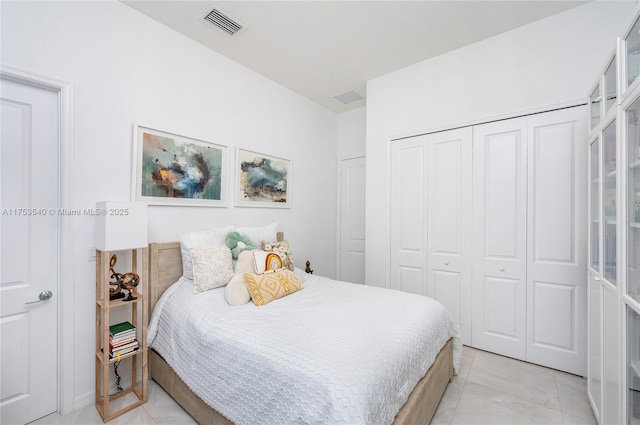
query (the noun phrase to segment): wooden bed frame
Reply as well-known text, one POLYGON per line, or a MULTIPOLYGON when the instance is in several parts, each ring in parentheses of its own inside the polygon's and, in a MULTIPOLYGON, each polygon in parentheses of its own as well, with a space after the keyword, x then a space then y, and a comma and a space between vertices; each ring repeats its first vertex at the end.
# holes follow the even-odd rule
MULTIPOLYGON (((393 425, 402 425, 429 424, 445 390, 448 384, 453 378, 453 344, 451 338, 440 351, 431 367, 415 387, 404 406, 400 410, 394 420, 393 425)), ((201 425, 228 425, 233 423, 209 406, 193 392, 189 388, 156 351, 149 349, 149 376, 154 380, 169 394, 201 425)), ((149 311, 152 312, 155 305, 164 291, 182 276, 182 261, 179 242, 171 242, 167 243, 150 243, 149 297, 149 311)), ((280 240, 283 235, 278 234, 280 240)))

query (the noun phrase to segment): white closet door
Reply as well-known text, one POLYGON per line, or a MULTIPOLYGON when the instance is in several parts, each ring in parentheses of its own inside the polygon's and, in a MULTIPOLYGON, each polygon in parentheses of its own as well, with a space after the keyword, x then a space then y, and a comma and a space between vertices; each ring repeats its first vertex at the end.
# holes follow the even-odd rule
POLYGON ((391 246, 390 271, 390 288, 418 294, 426 294, 427 272, 427 221, 425 192, 427 182, 426 153, 427 149, 421 136, 391 143, 391 227, 390 242, 391 246))
POLYGON ((441 302, 450 312, 460 326, 463 339, 469 345, 471 341, 471 299, 470 295, 471 271, 471 176, 472 132, 471 127, 420 136, 393 142, 391 146, 391 287, 397 289, 429 296, 441 302))
POLYGON ((463 343, 471 344, 471 223, 472 131, 471 127, 459 129, 424 136, 427 145, 428 171, 427 206, 428 236, 427 240, 428 262, 428 290, 427 295, 441 302, 448 310, 460 326, 463 343))
POLYGON ((526 227, 527 177, 526 118, 521 118, 474 126, 473 145, 473 267, 472 298, 473 302, 472 346, 523 360, 526 356, 526 227))
POLYGON ((586 115, 583 108, 571 108, 528 117, 528 178, 527 291, 527 361, 581 375, 586 375, 586 331, 587 269, 585 252, 586 242, 586 178, 587 150, 583 146, 586 139, 586 115))

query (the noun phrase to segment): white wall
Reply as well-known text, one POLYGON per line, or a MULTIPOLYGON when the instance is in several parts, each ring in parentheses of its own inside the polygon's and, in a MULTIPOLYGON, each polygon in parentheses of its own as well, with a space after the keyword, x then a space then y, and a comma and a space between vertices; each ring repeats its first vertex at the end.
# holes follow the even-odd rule
POLYGON ((626 29, 636 2, 591 2, 591 3, 394 72, 369 82, 367 87, 366 154, 367 158, 366 227, 366 283, 388 287, 389 243, 389 198, 388 187, 389 141, 393 138, 472 122, 577 100, 586 100, 587 93, 615 47, 615 39, 626 29))
POLYGON ((355 158, 365 156, 366 152, 366 107, 364 106, 359 108, 338 114, 337 117, 337 150, 338 160, 355 158))
MULTIPOLYGON (((115 1, 97 2, 13 2, 1 1, 1 65, 70 82, 73 87, 73 194, 73 208, 92 208, 99 200, 126 200, 130 198, 132 127, 134 122, 229 146, 232 159, 238 146, 292 160, 292 209, 234 208, 231 200, 229 208, 150 207, 149 241, 175 241, 178 234, 231 223, 255 225, 278 221, 291 245, 296 265, 304 267, 304 260, 311 259, 317 274, 335 277, 336 188, 336 114, 312 102, 115 1)), ((64 297, 73 297, 74 310, 74 408, 93 402, 94 380, 94 262, 88 261, 88 247, 94 245, 93 218, 78 217, 74 224, 75 262, 74 281, 62 283, 64 297)))

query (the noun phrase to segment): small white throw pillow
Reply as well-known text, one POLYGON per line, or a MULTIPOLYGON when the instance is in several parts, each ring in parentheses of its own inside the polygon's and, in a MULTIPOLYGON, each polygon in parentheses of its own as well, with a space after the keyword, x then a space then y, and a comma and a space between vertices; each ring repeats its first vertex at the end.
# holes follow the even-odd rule
POLYGON ((198 293, 206 291, 226 285, 233 275, 233 268, 231 252, 229 248, 223 245, 210 248, 194 248, 190 250, 190 254, 192 262, 194 278, 194 293, 198 293))
POLYGON ((205 231, 195 232, 179 235, 179 239, 183 264, 183 276, 188 279, 194 279, 192 261, 190 254, 190 249, 195 248, 209 248, 221 245, 226 245, 226 235, 230 232, 234 231, 234 225, 226 226, 205 231))
POLYGON ((244 279, 241 274, 234 274, 230 281, 226 286, 224 292, 225 298, 228 303, 233 306, 242 305, 248 303, 251 299, 249 291, 246 286, 244 279))

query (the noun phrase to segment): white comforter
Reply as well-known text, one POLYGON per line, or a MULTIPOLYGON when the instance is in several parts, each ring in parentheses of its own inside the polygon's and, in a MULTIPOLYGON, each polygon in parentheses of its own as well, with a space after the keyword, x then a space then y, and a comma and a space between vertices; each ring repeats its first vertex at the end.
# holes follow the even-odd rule
POLYGON ((236 424, 389 424, 406 401, 413 388, 429 368, 439 351, 450 337, 454 337, 454 371, 458 369, 462 348, 458 327, 443 306, 433 299, 397 291, 335 281, 310 275, 303 290, 260 307, 251 303, 233 307, 226 303, 222 288, 193 295, 192 280, 182 279, 167 290, 155 308, 149 329, 149 343, 168 363, 189 387, 209 405, 236 424))

